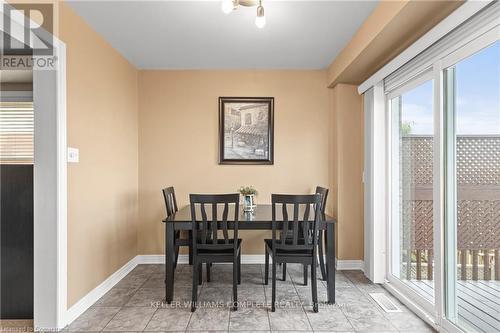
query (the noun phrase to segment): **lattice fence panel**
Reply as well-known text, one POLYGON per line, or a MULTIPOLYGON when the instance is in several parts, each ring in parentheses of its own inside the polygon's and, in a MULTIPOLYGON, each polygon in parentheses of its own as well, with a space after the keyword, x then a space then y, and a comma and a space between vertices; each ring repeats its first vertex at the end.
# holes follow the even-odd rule
POLYGON ((403 137, 400 154, 402 163, 401 168, 401 179, 406 180, 405 186, 416 185, 432 185, 433 181, 433 138, 428 136, 422 137, 415 137, 403 137))
POLYGON ((459 185, 500 185, 500 137, 494 136, 485 137, 466 136, 457 138, 457 177, 459 185))
POLYGON ((488 249, 498 249, 500 244, 500 201, 475 201, 465 200, 459 202, 458 209, 458 228, 457 237, 459 249, 475 250, 488 249))
MULTIPOLYGON (((468 195, 469 200, 460 200, 458 204, 458 247, 465 250, 500 249, 500 191, 498 191, 500 184, 500 136, 465 136, 457 138, 457 183, 459 190, 468 195), (489 191, 491 198, 487 200, 479 199, 475 200, 474 193, 480 193, 489 191), (472 188, 477 192, 472 192, 472 188)), ((403 138, 400 152, 401 156, 400 175, 404 181, 400 194, 402 199, 402 244, 406 249, 425 250, 433 250, 433 221, 432 196, 426 200, 417 199, 426 188, 429 196, 428 188, 432 188, 433 168, 433 138, 428 136, 412 136, 403 138)))

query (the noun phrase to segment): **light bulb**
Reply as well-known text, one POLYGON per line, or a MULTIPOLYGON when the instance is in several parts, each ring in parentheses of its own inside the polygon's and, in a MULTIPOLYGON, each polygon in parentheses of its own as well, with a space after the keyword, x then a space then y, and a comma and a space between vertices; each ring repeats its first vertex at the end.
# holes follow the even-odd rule
POLYGON ((223 0, 221 5, 222 11, 226 14, 227 14, 231 13, 234 9, 234 4, 232 0, 223 0))
POLYGON ((263 28, 265 26, 266 22, 265 16, 260 16, 262 17, 256 17, 255 23, 258 28, 263 28))
POLYGON ((258 6, 257 9, 257 17, 256 15, 255 23, 258 28, 262 28, 265 26, 266 22, 264 11, 264 9, 262 6, 258 6))

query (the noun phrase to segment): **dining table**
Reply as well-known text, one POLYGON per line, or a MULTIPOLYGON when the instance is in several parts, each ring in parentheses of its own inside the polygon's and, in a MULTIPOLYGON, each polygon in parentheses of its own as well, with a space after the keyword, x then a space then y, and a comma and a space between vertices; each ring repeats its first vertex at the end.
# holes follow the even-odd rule
MULTIPOLYGON (((165 256, 166 270, 165 268, 166 303, 170 304, 173 300, 174 290, 175 254, 175 233, 179 230, 192 230, 193 225, 191 215, 191 209, 190 205, 186 205, 170 216, 162 220, 165 225, 165 256)), ((326 214, 320 214, 318 229, 326 231, 326 236, 325 243, 326 247, 327 295, 327 301, 330 305, 335 303, 335 233, 336 219, 326 214)), ((239 209, 238 226, 238 230, 272 230, 272 204, 258 204, 251 213, 242 210, 244 209, 239 209)), ((284 222, 282 209, 276 209, 276 218, 277 229, 282 228, 283 220, 284 222)), ((234 229, 234 221, 228 220, 228 229, 234 229)), ((234 213, 229 212, 228 216, 234 216, 234 213)), ((304 216, 300 211, 298 216, 304 216)), ((202 214, 196 214, 197 217, 202 214)), ((264 249, 264 241, 262 246, 264 249)), ((199 210, 199 207, 194 208, 199 210)))

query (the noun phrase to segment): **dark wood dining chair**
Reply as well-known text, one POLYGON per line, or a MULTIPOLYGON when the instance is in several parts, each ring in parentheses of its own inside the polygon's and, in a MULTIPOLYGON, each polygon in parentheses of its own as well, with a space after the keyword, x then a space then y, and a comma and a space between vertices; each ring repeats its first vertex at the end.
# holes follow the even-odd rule
POLYGON ((237 310, 237 284, 240 284, 241 278, 241 245, 242 241, 238 236, 239 199, 240 199, 240 194, 222 194, 214 195, 190 194, 192 229, 193 266, 192 287, 192 301, 191 310, 193 313, 196 309, 198 283, 202 282, 202 264, 205 263, 207 267, 207 281, 209 281, 210 267, 211 263, 218 263, 231 262, 233 265, 233 310, 237 310), (232 237, 230 237, 231 230, 227 227, 229 223, 233 224, 232 233, 232 237), (209 214, 207 214, 207 205, 209 209, 209 214))
MULTIPOLYGON (((290 195, 272 194, 272 239, 265 239, 265 284, 268 285, 269 273, 269 257, 272 257, 272 298, 271 311, 275 312, 276 294, 276 268, 277 264, 282 263, 284 268, 286 263, 298 263, 305 266, 310 265, 315 268, 317 254, 318 232, 319 222, 321 211, 321 194, 301 195, 290 195), (276 217, 278 213, 277 208, 281 208, 282 222, 281 228, 278 229, 278 225, 276 217), (289 220, 288 207, 293 205, 293 213, 292 220, 289 220), (299 237, 302 233, 303 237, 299 237)), ((311 269, 311 281, 313 308, 314 313, 318 311, 317 288, 316 269, 311 269)))
MULTIPOLYGON (((319 262, 323 281, 326 281, 327 277, 327 273, 326 268, 324 257, 326 240, 324 237, 324 232, 321 228, 318 233, 318 248, 319 262)), ((328 189, 317 185, 315 193, 321 195, 321 214, 324 216, 326 209, 327 200, 329 191, 328 189)))
MULTIPOLYGON (((179 253, 179 249, 181 246, 185 246, 189 247, 189 264, 193 263, 192 262, 192 250, 191 243, 192 233, 190 230, 188 233, 188 238, 181 238, 180 229, 175 234, 174 241, 175 239, 175 258, 174 267, 178 266, 177 265, 179 253)), ((169 217, 177 212, 178 208, 176 198, 175 191, 173 187, 167 187, 162 190, 164 198, 167 215, 169 217)))
MULTIPOLYGON (((327 275, 326 268, 324 260, 325 247, 324 232, 320 229, 318 232, 318 254, 319 264, 323 280, 326 281, 327 275)), ((317 185, 315 193, 320 194, 322 199, 321 202, 321 206, 320 210, 322 214, 325 214, 327 200, 329 189, 317 185)), ((304 285, 307 285, 308 281, 308 265, 304 265, 303 268, 304 285)), ((286 279, 286 264, 284 264, 282 270, 283 275, 282 280, 285 281, 286 279)))

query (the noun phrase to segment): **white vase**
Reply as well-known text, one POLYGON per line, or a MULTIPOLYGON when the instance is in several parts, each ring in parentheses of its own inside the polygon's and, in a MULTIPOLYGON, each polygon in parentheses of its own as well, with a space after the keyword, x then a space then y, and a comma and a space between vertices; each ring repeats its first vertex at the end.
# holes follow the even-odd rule
POLYGON ((244 204, 243 210, 246 212, 252 212, 254 209, 256 205, 255 204, 255 197, 252 193, 251 195, 244 195, 243 198, 244 200, 243 204, 244 204))

